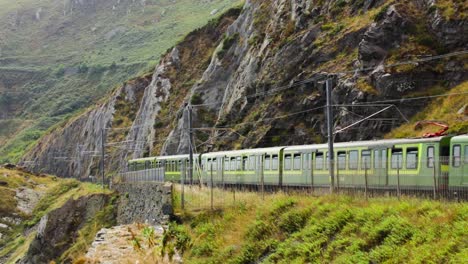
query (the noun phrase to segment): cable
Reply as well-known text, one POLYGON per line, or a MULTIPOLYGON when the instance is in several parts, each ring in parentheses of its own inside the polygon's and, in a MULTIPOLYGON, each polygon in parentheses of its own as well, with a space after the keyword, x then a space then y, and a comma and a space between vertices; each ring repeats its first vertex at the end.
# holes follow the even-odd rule
POLYGON ((394 64, 381 65, 359 69, 341 72, 337 72, 334 74, 346 74, 359 72, 366 71, 374 70, 379 67, 388 68, 404 65, 413 64, 417 64, 422 62, 426 62, 430 61, 435 60, 452 57, 462 55, 468 54, 468 50, 464 50, 460 51, 452 52, 440 55, 430 56, 429 56, 425 58, 412 60, 393 63, 394 64))
MULTIPOLYGON (((364 102, 359 102, 355 104, 351 105, 347 105, 350 106, 355 106, 371 104, 378 103, 385 103, 398 102, 402 103, 405 101, 417 100, 434 98, 441 97, 456 95, 463 95, 468 94, 468 92, 461 92, 459 93, 449 93, 437 95, 428 96, 412 97, 403 98, 397 99, 393 99, 376 101, 364 102)), ((342 106, 340 105, 334 105, 337 106, 342 106)))
MULTIPOLYGON (((235 124, 235 126, 240 125, 255 123, 258 123, 271 120, 279 119, 304 113, 314 111, 326 107, 324 106, 320 106, 322 107, 318 107, 306 110, 280 116, 276 117, 262 119, 262 120, 246 122, 239 123, 235 124)), ((221 126, 219 127, 206 127, 192 128, 195 130, 207 129, 207 128, 211 129, 215 129, 220 128, 220 129, 227 128, 235 128, 232 126, 221 126)))

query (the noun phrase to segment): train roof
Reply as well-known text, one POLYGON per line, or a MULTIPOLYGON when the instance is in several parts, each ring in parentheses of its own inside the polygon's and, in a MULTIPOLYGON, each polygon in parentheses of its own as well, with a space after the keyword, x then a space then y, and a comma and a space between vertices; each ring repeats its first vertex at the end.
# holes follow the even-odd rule
POLYGON ((281 147, 273 147, 265 148, 247 149, 228 151, 224 151, 212 152, 204 154, 201 155, 204 157, 208 157, 208 158, 212 157, 227 156, 237 156, 253 154, 275 153, 279 153, 281 149, 286 148, 283 146, 281 147))
MULTIPOLYGON (((157 160, 173 160, 186 159, 190 158, 188 154, 181 154, 183 155, 178 155, 160 156, 155 156, 146 158, 134 159, 128 161, 131 162, 139 162, 151 160, 151 161, 156 159, 157 160)), ((197 158, 199 154, 193 154, 194 158, 197 158)))
MULTIPOLYGON (((183 159, 187 159, 189 158, 189 154, 181 154, 179 155, 173 155, 161 156, 157 156, 156 159, 159 160, 174 160, 183 159)), ((193 157, 196 158, 198 154, 193 154, 193 157)))
POLYGON ((149 157, 145 158, 133 159, 128 161, 129 163, 134 162, 141 162, 148 161, 152 161, 156 158, 154 157, 149 157))
MULTIPOLYGON (((201 154, 201 156, 209 158, 211 157, 228 156, 237 156, 253 154, 278 153, 283 149, 286 151, 296 151, 311 150, 324 149, 329 146, 326 144, 314 144, 312 145, 306 145, 286 146, 262 148, 225 151, 212 152, 201 154)), ((383 146, 390 147, 401 144, 409 144, 433 142, 439 142, 443 139, 448 137, 435 137, 431 138, 424 138, 402 139, 390 139, 378 140, 358 141, 334 143, 334 148, 355 147, 374 147, 383 146)), ((129 160, 129 162, 139 162, 157 159, 158 160, 171 160, 188 159, 190 155, 186 154, 180 155, 160 156, 129 160)), ((452 142, 464 142, 468 141, 468 133, 463 135, 455 136, 451 138, 452 142)), ((198 158, 200 154, 194 154, 194 158, 198 158)))
MULTIPOLYGON (((393 145, 406 144, 410 144, 430 142, 439 142, 445 137, 435 137, 431 138, 406 139, 390 139, 378 140, 360 141, 344 142, 334 143, 334 148, 355 147, 370 147, 383 146, 392 147, 393 145)), ((323 149, 328 147, 328 144, 315 144, 313 145, 301 145, 286 147, 283 151, 293 151, 308 150, 323 149)))
POLYGON ((452 137, 451 142, 454 143, 464 142, 468 142, 468 134, 462 134, 464 135, 460 135, 452 137))

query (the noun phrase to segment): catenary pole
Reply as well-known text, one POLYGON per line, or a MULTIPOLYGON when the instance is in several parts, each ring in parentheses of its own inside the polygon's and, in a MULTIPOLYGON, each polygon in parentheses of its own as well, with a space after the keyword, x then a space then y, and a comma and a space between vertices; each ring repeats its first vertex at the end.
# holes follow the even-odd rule
POLYGON ((193 183, 193 130, 192 117, 193 109, 190 103, 188 106, 188 122, 189 128, 188 126, 189 142, 189 164, 188 173, 189 179, 191 186, 193 183))
POLYGON ((330 181, 330 192, 333 193, 334 191, 335 184, 334 173, 334 159, 333 136, 333 112, 331 100, 332 85, 332 81, 329 77, 326 81, 326 93, 327 105, 326 109, 327 113, 327 119, 328 141, 328 157, 330 181))
POLYGON ((101 168, 102 184, 102 188, 104 188, 105 180, 105 159, 105 129, 103 129, 105 128, 101 129, 101 168))

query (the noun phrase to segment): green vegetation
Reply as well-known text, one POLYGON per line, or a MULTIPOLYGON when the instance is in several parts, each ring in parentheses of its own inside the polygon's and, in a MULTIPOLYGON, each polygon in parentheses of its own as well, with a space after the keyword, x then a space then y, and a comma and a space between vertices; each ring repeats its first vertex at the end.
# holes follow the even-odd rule
POLYGON ((78 259, 84 255, 87 251, 94 240, 97 232, 103 228, 109 228, 116 225, 115 204, 114 204, 116 196, 114 196, 114 200, 109 203, 104 209, 96 213, 96 215, 86 222, 82 228, 78 232, 78 236, 75 242, 69 249, 64 252, 60 258, 61 263, 67 262, 67 263, 78 259))
POLYGON ((468 8, 468 4, 466 1, 456 0, 438 0, 436 1, 435 2, 435 6, 440 9, 442 14, 444 18, 449 20, 451 19, 458 20, 462 20, 467 18, 468 8))
POLYGON ((221 49, 217 52, 219 58, 223 58, 226 52, 231 48, 234 43, 238 41, 239 35, 240 34, 236 33, 234 34, 229 36, 225 36, 223 40, 223 43, 221 49))
MULTIPOLYGON (((65 180, 50 176, 38 176, 19 170, 13 170, 0 168, 0 180, 4 182, 5 186, 0 187, 0 217, 10 217, 18 214, 22 221, 21 224, 6 232, 1 232, 6 236, 0 243, 0 258, 8 256, 7 263, 14 263, 26 253, 35 236, 34 232, 25 235, 24 231, 38 223, 42 216, 62 206, 70 199, 76 199, 83 196, 99 193, 105 193, 110 194, 110 191, 94 184, 88 183, 81 183, 75 180, 69 179, 65 180), (26 214, 17 209, 16 189, 21 188, 28 188, 43 193, 42 197, 38 202, 31 214, 26 214)), ((108 206, 98 213, 89 221, 81 229, 75 245, 67 251, 63 258, 70 258, 83 253, 85 249, 82 245, 89 245, 91 236, 93 239, 95 234, 101 227, 110 226, 114 222, 113 207, 113 201, 108 206)))
POLYGON ((241 1, 236 0, 194 1, 184 0, 175 2, 170 0, 154 1, 123 1, 118 4, 108 1, 95 2, 96 6, 92 8, 74 3, 73 9, 67 1, 63 4, 52 0, 37 1, 31 0, 12 1, 0 0, 0 39, 2 39, 0 54, 0 80, 14 85, 6 91, 14 90, 13 94, 0 93, 0 110, 17 120, 31 120, 14 131, 0 131, 0 144, 3 136, 9 141, 0 145, 0 163, 8 161, 16 162, 29 147, 52 126, 81 111, 96 102, 114 88, 131 78, 142 74, 156 65, 161 55, 189 32, 206 24, 210 17, 214 17, 241 1), (18 23, 13 23, 15 14, 21 14, 18 18, 18 23), (216 14, 210 15, 213 10, 218 10, 216 14))
MULTIPOLYGON (((368 201, 343 195, 315 197, 300 195, 288 195, 282 194, 266 195, 264 200, 257 194, 238 192, 236 196, 236 204, 226 200, 222 206, 215 210, 202 212, 179 209, 181 224, 170 224, 169 241, 183 250, 185 263, 381 263, 460 263, 468 258, 468 243, 466 237, 468 206, 464 204, 421 200, 409 198, 404 198, 400 201, 394 198, 373 198, 368 201)), ((231 196, 230 192, 226 192, 224 197, 231 196)))
MULTIPOLYGON (((466 99, 467 98, 466 94, 457 94, 458 93, 468 93, 468 81, 466 81, 450 90, 450 92, 455 94, 447 97, 442 97, 434 99, 423 111, 417 114, 412 118, 410 123, 405 124, 385 136, 388 138, 400 138, 420 136, 427 132, 436 132, 439 128, 432 126, 428 126, 421 130, 416 130, 415 127, 416 122, 424 120, 437 120, 446 122, 450 127, 448 131, 450 133, 466 133, 468 130, 468 122, 467 118, 468 114, 468 105, 466 99)), ((428 94, 418 94, 412 96, 421 96, 445 93, 447 91, 435 86, 434 88, 427 91, 428 94)))

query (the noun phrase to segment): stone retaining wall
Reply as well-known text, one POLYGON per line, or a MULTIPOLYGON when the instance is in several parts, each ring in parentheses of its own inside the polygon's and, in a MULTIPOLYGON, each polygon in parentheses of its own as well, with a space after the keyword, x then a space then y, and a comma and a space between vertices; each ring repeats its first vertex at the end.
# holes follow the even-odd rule
POLYGON ((160 224, 168 221, 169 218, 173 211, 172 202, 172 183, 142 182, 137 182, 127 183, 129 182, 115 185, 116 192, 119 192, 120 198, 117 214, 117 222, 119 225, 137 222, 152 224, 160 224))

